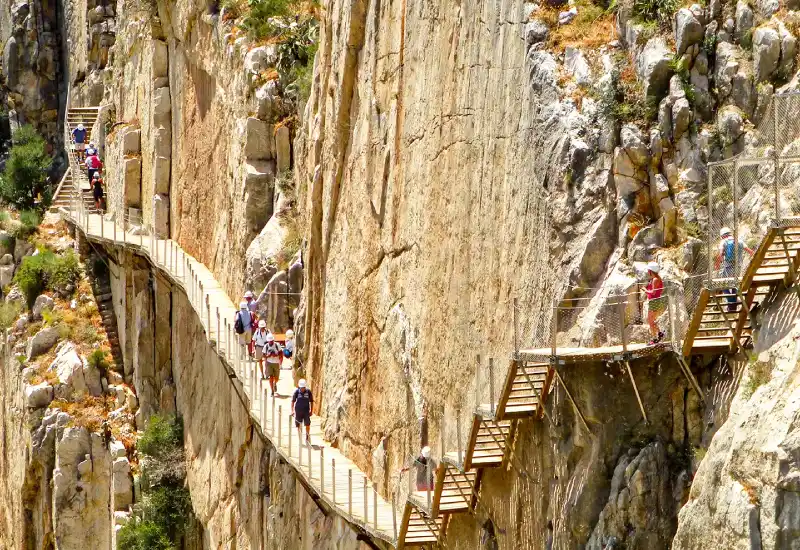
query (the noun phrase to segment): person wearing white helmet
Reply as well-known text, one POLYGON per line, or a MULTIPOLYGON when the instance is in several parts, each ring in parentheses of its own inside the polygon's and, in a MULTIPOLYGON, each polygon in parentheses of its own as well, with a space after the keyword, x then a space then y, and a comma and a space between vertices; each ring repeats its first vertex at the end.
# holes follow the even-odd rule
POLYGON ((255 358, 259 363, 259 367, 263 381, 267 378, 267 374, 264 368, 264 348, 267 344, 270 333, 266 328, 266 322, 263 320, 259 320, 257 324, 258 328, 254 331, 252 341, 254 346, 255 358))
POLYGON ((281 347, 275 340, 273 333, 268 333, 266 337, 266 343, 263 347, 263 354, 266 359, 269 381, 272 393, 273 397, 277 390, 277 383, 279 379, 280 373, 281 347))
POLYGON ((285 338, 283 350, 284 357, 290 360, 293 356, 295 346, 294 333, 292 329, 288 329, 285 334, 285 338))
POLYGON ((301 424, 305 424, 306 438, 306 444, 311 445, 310 432, 310 418, 313 407, 313 395, 310 389, 307 388, 307 383, 305 379, 300 379, 298 383, 298 387, 295 391, 292 398, 292 413, 295 419, 295 426, 298 431, 298 437, 301 437, 301 424))
POLYGON ((75 146, 76 155, 80 163, 84 163, 85 153, 85 144, 87 133, 87 131, 83 124, 78 124, 76 128, 72 132, 72 136, 75 146))
POLYGON ((666 303, 663 294, 663 281, 660 276, 660 265, 656 262, 649 262, 647 267, 650 280, 645 288, 645 292, 647 300, 648 312, 647 320, 652 338, 650 342, 651 346, 663 340, 664 332, 659 329, 657 321, 666 309, 666 303))
POLYGON ((239 305, 239 311, 235 314, 234 325, 234 329, 239 338, 240 345, 244 347, 244 351, 247 352, 252 340, 253 319, 246 302, 241 302, 239 305))
MULTIPOLYGON (((755 253, 740 238, 738 244, 735 242, 733 231, 728 227, 723 227, 720 231, 720 240, 717 256, 715 260, 715 268, 720 278, 733 278, 737 276, 737 264, 740 273, 744 262, 744 257, 745 253, 751 256, 755 253)), ((736 297, 737 289, 733 287, 723 291, 729 296, 726 298, 728 311, 736 311, 736 297)))

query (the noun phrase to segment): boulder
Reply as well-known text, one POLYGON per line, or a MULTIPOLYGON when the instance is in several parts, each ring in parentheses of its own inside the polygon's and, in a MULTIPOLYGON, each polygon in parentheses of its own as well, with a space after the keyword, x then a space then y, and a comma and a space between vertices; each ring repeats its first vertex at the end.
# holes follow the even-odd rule
POLYGON ((681 98, 674 103, 672 110, 672 116, 673 138, 676 140, 681 138, 688 129, 691 122, 691 108, 687 98, 681 98))
POLYGON ((289 266, 288 276, 289 292, 297 294, 301 293, 303 288, 303 265, 299 258, 289 266))
POLYGON ((780 4, 779 0, 757 0, 757 7, 760 14, 763 18, 767 19, 771 18, 774 14, 778 12, 780 8, 780 4))
POLYGON ((763 26, 757 28, 753 34, 753 48, 754 70, 756 82, 760 82, 768 79, 773 72, 777 69, 781 54, 781 41, 779 33, 773 28, 763 26))
POLYGON ((713 101, 710 93, 709 80, 708 76, 700 73, 695 64, 690 73, 690 84, 694 92, 694 108, 701 119, 706 120, 711 119, 713 101))
POLYGON ((0 266, 0 288, 5 288, 13 282, 13 278, 15 270, 14 265, 7 265, 3 266, 0 266))
POLYGON ((625 124, 620 131, 620 137, 621 145, 627 155, 636 166, 642 167, 648 165, 649 156, 649 152, 641 131, 635 124, 625 124))
POLYGON ((169 195, 165 194, 155 194, 153 197, 153 219, 154 229, 159 236, 166 236, 170 234, 169 221, 169 195))
POLYGON ((745 47, 749 46, 751 42, 750 30, 752 29, 754 22, 754 15, 752 10, 745 0, 738 0, 735 11, 734 34, 735 39, 745 47))
POLYGON ((82 366, 84 379, 86 384, 86 388, 91 395, 96 397, 103 394, 102 375, 97 367, 89 364, 86 360, 82 360, 82 366))
POLYGON ((617 194, 617 198, 621 199, 639 191, 643 187, 647 181, 647 175, 643 170, 635 165, 622 147, 617 147, 614 152, 613 165, 613 173, 617 194))
POLYGON ((14 259, 12 254, 8 253, 5 253, 0 260, 0 266, 13 266, 14 264, 14 259))
POLYGON ((628 245, 628 256, 631 261, 648 261, 652 260, 655 251, 664 246, 664 236, 661 224, 652 224, 639 230, 628 245))
POLYGON ((672 53, 662 37, 655 37, 649 39, 642 51, 636 58, 636 72, 643 84, 645 96, 660 97, 666 90, 673 71, 671 67, 672 53))
POLYGON ((259 317, 266 320, 267 326, 275 330, 283 332, 285 329, 290 328, 289 322, 288 293, 288 283, 286 271, 278 271, 269 281, 257 300, 259 317))
POLYGON ((126 456, 122 456, 115 459, 112 466, 113 492, 113 507, 115 511, 125 511, 133 502, 133 487, 130 464, 126 456))
POLYGON ((25 389, 25 398, 26 406, 30 408, 42 408, 48 406, 53 399, 53 388, 47 382, 43 382, 33 386, 27 386, 25 389))
POLYGON ((722 141, 723 149, 732 154, 738 154, 742 149, 744 145, 742 138, 744 134, 744 118, 742 113, 738 108, 729 105, 722 108, 719 112, 717 118, 717 127, 722 141))
POLYGON ((16 263, 20 263, 25 256, 31 255, 34 251, 34 246, 26 240, 22 239, 16 239, 14 246, 14 259, 16 263))
POLYGON ((549 28, 544 22, 539 19, 532 19, 525 24, 523 28, 523 35, 528 46, 545 41, 549 34, 549 28))
POLYGON ((57 329, 53 327, 49 327, 41 330, 29 340, 27 348, 27 358, 30 360, 49 351, 59 340, 59 333, 57 329))
POLYGON ((32 318, 35 320, 42 320, 42 312, 47 309, 48 310, 52 310, 54 307, 54 300, 50 297, 46 295, 39 295, 36 299, 32 308, 32 318))
POLYGON ((282 114, 281 101, 281 94, 278 86, 278 82, 274 80, 270 80, 258 88, 254 95, 255 106, 254 111, 257 118, 270 122, 279 118, 282 114))
POLYGON ((244 141, 244 155, 247 160, 266 160, 274 157, 274 148, 272 144, 272 136, 271 127, 268 123, 253 117, 248 117, 245 122, 243 131, 244 141))
POLYGON ((58 391, 60 397, 68 398, 74 393, 81 394, 86 391, 86 383, 84 373, 84 365, 73 344, 66 341, 58 347, 56 357, 47 370, 53 373, 57 376, 60 387, 58 391))
POLYGON ((285 231, 276 216, 272 216, 256 238, 250 244, 246 253, 246 287, 253 288, 264 288, 269 281, 276 272, 275 263, 277 255, 283 247, 283 242, 285 231))
POLYGON ((684 8, 680 8, 675 16, 675 44, 678 55, 685 53, 688 47, 699 42, 703 39, 704 31, 703 26, 690 9, 684 8))
POLYGON ((121 145, 122 155, 132 155, 140 153, 141 149, 141 129, 131 126, 124 128, 119 137, 121 145))
POLYGON ((796 39, 790 31, 782 24, 779 27, 779 31, 781 43, 781 55, 778 70, 780 75, 785 78, 789 78, 792 74, 794 70, 796 51, 796 39))
POLYGON ((577 48, 573 46, 569 46, 565 49, 564 56, 564 67, 575 79, 576 83, 581 84, 589 84, 591 81, 591 71, 588 63, 582 52, 577 48))
POLYGON ((661 216, 662 232, 665 246, 668 246, 677 242, 677 214, 678 212, 673 202, 669 197, 665 197, 659 202, 658 206, 661 216))
POLYGON ((244 70, 250 75, 258 75, 269 68, 274 67, 277 61, 277 47, 273 44, 253 48, 245 55, 244 64, 244 70))
POLYGON ((245 164, 244 195, 245 213, 248 228, 251 233, 258 233, 269 220, 273 213, 274 187, 276 164, 273 160, 248 160, 245 164))

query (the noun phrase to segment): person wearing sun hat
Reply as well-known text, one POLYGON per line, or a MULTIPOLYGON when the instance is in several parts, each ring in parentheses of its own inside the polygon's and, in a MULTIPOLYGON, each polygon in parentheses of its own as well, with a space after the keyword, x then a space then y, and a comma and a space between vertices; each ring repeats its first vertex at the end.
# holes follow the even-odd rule
POLYGON ((659 316, 665 311, 666 307, 665 299, 663 296, 663 281, 660 276, 661 268, 657 262, 649 262, 647 267, 650 280, 645 289, 646 299, 647 297, 648 313, 647 320, 650 330, 652 338, 649 343, 652 345, 656 344, 664 338, 664 332, 659 329, 657 321, 659 316))
POLYGON ((264 368, 264 348, 268 342, 269 331, 266 328, 266 322, 263 320, 258 321, 258 327, 254 333, 252 341, 253 343, 255 354, 255 358, 259 363, 259 367, 263 381, 267 378, 267 374, 264 368))

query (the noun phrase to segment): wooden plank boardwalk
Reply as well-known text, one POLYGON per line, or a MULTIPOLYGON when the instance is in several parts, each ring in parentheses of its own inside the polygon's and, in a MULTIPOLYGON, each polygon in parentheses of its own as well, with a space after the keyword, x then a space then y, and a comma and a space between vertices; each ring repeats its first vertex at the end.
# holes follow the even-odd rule
POLYGON ((374 485, 356 465, 326 441, 316 417, 312 418, 311 447, 301 442, 290 415, 290 401, 294 388, 291 367, 282 369, 276 397, 269 396, 268 385, 257 376, 257 362, 242 358, 231 321, 237 308, 205 266, 189 255, 173 241, 123 230, 115 221, 104 219, 101 215, 61 208, 60 212, 67 221, 75 226, 91 241, 110 246, 121 246, 137 254, 147 257, 174 285, 183 288, 206 331, 210 343, 230 372, 232 383, 239 383, 247 399, 254 422, 263 435, 269 439, 283 459, 293 467, 297 477, 331 509, 373 537, 395 545, 400 521, 392 502, 380 496, 374 485))

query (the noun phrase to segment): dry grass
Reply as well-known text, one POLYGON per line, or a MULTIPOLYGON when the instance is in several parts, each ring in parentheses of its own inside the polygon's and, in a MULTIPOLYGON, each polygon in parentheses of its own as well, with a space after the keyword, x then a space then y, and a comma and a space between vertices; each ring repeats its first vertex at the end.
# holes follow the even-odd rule
POLYGON ((88 396, 88 395, 74 401, 55 400, 50 404, 50 408, 57 408, 72 416, 72 426, 83 427, 92 432, 99 432, 104 422, 113 408, 115 399, 114 396, 106 395, 98 397, 88 396))
POLYGON ((569 46, 575 46, 581 49, 595 49, 617 38, 613 13, 606 10, 589 2, 579 2, 577 5, 578 13, 571 23, 564 25, 558 25, 558 13, 564 9, 543 7, 535 12, 532 16, 543 20, 551 30, 548 40, 548 48, 562 53, 569 46))

